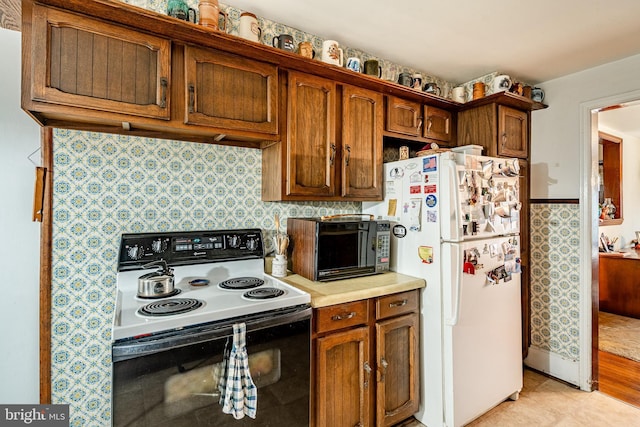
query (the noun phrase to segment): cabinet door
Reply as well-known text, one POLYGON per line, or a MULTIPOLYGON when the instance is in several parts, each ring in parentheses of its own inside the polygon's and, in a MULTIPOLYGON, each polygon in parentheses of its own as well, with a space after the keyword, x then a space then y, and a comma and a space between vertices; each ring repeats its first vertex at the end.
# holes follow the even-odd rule
POLYGON ((393 132, 405 135, 419 137, 422 124, 422 109, 420 103, 401 99, 396 97, 388 96, 387 99, 386 124, 386 131, 393 132))
POLYGON ((528 116, 527 112, 500 105, 498 105, 499 128, 498 131, 498 156, 528 158, 528 116))
POLYGON ((119 26, 69 13, 34 5, 32 34, 33 48, 31 55, 32 73, 31 100, 88 109, 169 120, 170 42, 166 39, 141 33, 119 26))
POLYGON ((334 81, 296 72, 289 72, 287 110, 286 196, 317 196, 330 197, 336 195, 336 177, 337 147, 335 127, 335 107, 336 87, 334 81))
POLYGON ((417 412, 419 405, 419 391, 418 326, 419 318, 417 312, 407 315, 376 323, 377 382, 376 395, 376 423, 377 427, 394 425, 417 412))
POLYGON ((315 415, 315 425, 319 427, 329 426, 334 427, 346 427, 361 426, 365 427, 370 425, 369 415, 371 370, 369 366, 369 340, 367 327, 361 327, 343 332, 336 333, 317 339, 315 372, 316 376, 315 415))
POLYGON ((277 120, 277 66, 252 60, 221 51, 209 50, 187 46, 185 50, 185 102, 186 106, 185 123, 228 129, 269 134, 278 133, 277 120))
POLYGON ((382 140, 383 98, 381 94, 376 92, 351 86, 344 86, 343 90, 342 105, 342 196, 363 199, 382 199, 382 140))
POLYGON ((433 139, 447 143, 451 141, 452 137, 451 113, 445 110, 429 106, 424 106, 424 127, 423 136, 427 138, 433 139))

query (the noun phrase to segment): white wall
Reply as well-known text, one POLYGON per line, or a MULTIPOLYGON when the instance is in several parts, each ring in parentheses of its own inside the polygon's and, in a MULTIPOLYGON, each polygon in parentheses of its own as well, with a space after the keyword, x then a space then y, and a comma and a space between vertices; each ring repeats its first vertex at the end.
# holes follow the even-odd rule
POLYGON ((581 129, 580 104, 599 99, 640 89, 640 54, 543 83, 538 86, 545 90, 545 102, 549 105, 548 109, 533 112, 531 138, 531 199, 559 198, 579 198, 582 185, 580 171, 580 159, 581 129))
MULTIPOLYGON (((39 318, 39 224, 31 221, 32 199, 34 184, 35 166, 26 158, 40 146, 40 127, 20 107, 21 33, 0 28, 0 91, 2 95, 0 103, 0 249, 0 343, 0 404, 22 403, 30 404, 39 402, 39 348, 38 344, 39 318)), ((38 152, 34 157, 38 162, 40 157, 38 152)))
POLYGON ((636 238, 635 231, 640 231, 640 198, 639 194, 640 186, 640 139, 623 133, 608 125, 603 119, 603 114, 599 113, 599 129, 604 132, 621 138, 623 139, 622 146, 622 189, 623 211, 623 224, 617 225, 603 226, 599 227, 599 232, 603 233, 611 239, 617 237, 618 241, 614 245, 614 249, 629 247, 630 241, 636 238))

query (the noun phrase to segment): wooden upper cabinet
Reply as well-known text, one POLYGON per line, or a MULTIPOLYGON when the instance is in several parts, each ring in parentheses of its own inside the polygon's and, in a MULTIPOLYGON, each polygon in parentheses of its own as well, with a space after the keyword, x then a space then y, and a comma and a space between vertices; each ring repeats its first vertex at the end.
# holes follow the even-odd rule
POLYGON ((170 119, 169 96, 171 42, 166 39, 133 31, 122 26, 105 23, 101 21, 66 12, 34 5, 33 10, 31 65, 31 100, 48 103, 166 120, 170 119))
POLYGON ((453 127, 453 117, 452 113, 446 110, 417 102, 403 99, 392 96, 387 96, 385 129, 388 135, 402 139, 406 139, 424 143, 429 141, 440 143, 444 145, 452 145, 455 141, 455 130, 453 127))
POLYGON ((529 112, 507 106, 493 103, 476 106, 459 112, 458 117, 457 140, 459 145, 467 145, 471 144, 484 146, 483 154, 489 156, 515 157, 527 159, 529 151, 529 112))
POLYGON ((336 83, 330 80, 298 72, 289 72, 288 87, 286 168, 286 196, 319 196, 330 197, 337 194, 336 181, 336 167, 338 151, 335 128, 336 83))
POLYGON ((277 85, 278 71, 276 66, 220 51, 187 46, 185 46, 185 123, 226 129, 271 134, 278 134, 277 110, 277 85))
POLYGON ((498 105, 498 156, 528 158, 528 117, 527 112, 504 106, 498 105))
POLYGON ((423 136, 426 138, 432 139, 448 143, 452 140, 452 116, 450 112, 442 109, 430 106, 424 106, 424 127, 423 136))
POLYGON ((380 93, 352 86, 344 85, 342 99, 342 139, 341 143, 342 153, 342 196, 360 199, 382 199, 382 153, 383 109, 383 97, 380 93))
POLYGON ((422 120, 422 106, 420 103, 406 100, 392 96, 387 96, 386 128, 387 131, 404 135, 416 137, 421 136, 422 120))
POLYGON ((380 200, 382 196, 382 162, 383 96, 377 92, 348 85, 340 85, 329 79, 290 70, 281 80, 286 101, 282 103, 283 141, 263 149, 263 175, 262 200, 343 200, 347 198, 354 200, 380 200))

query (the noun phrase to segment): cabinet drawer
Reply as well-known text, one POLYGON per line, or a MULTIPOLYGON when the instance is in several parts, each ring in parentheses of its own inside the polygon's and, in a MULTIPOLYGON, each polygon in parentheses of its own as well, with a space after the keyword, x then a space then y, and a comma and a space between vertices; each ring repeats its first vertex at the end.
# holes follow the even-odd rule
POLYGON ((419 290, 412 290, 406 292, 398 293, 382 297, 376 298, 376 319, 382 319, 391 317, 410 312, 418 311, 419 305, 419 290))
POLYGON ((357 325, 366 324, 368 320, 368 300, 361 300, 317 309, 315 313, 315 328, 317 333, 327 332, 357 325))

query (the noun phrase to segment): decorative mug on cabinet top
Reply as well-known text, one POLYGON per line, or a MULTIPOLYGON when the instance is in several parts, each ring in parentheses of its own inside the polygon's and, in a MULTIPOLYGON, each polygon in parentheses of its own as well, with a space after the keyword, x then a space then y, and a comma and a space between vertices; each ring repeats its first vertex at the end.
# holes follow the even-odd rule
POLYGON ((285 51, 294 52, 295 48, 293 36, 289 34, 279 34, 281 35, 274 36, 272 40, 272 44, 273 46, 285 51))
POLYGON ((315 56, 315 50, 314 50, 311 42, 305 41, 298 44, 297 53, 306 58, 313 59, 315 56))
POLYGON ((187 5, 185 1, 181 0, 169 0, 167 4, 167 15, 176 18, 186 21, 194 23, 196 22, 196 13, 195 9, 191 8, 187 5))
POLYGON ((256 42, 260 42, 262 31, 258 23, 257 16, 249 12, 244 12, 240 15, 239 26, 239 36, 245 39, 250 40, 256 42))
POLYGON ((227 14, 219 9, 219 4, 217 0, 200 0, 198 5, 199 11, 199 24, 213 29, 226 32, 228 18, 227 14), (219 18, 220 16, 224 17, 222 26, 219 25, 219 18))
POLYGON ((496 93, 504 91, 509 91, 510 88, 512 84, 512 82, 511 78, 507 75, 499 75, 494 78, 493 83, 493 93, 496 93))
POLYGON ((326 40, 323 42, 322 49, 321 60, 326 63, 332 64, 334 65, 343 66, 344 61, 343 52, 342 48, 340 48, 338 42, 334 40, 326 40))
POLYGON ((464 103, 466 99, 465 87, 463 86, 459 86, 454 88, 453 88, 451 93, 453 101, 461 103, 464 103))
POLYGON ((362 71, 360 59, 356 57, 349 57, 346 62, 346 68, 358 73, 362 71))

